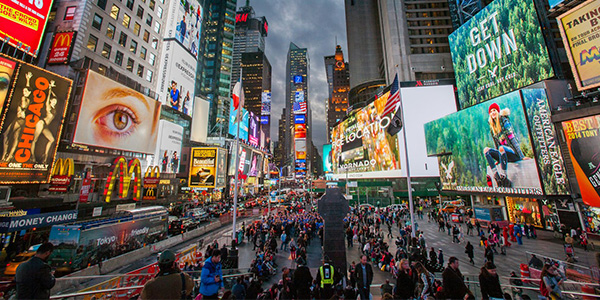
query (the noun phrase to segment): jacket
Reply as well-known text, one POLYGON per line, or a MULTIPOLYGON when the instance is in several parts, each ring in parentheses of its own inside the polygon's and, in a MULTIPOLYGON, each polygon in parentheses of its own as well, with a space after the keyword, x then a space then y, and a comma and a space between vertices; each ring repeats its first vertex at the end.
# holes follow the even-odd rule
POLYGON ((209 296, 216 295, 221 287, 223 287, 223 281, 222 268, 221 263, 213 263, 211 255, 205 262, 203 268, 201 272, 201 278, 200 293, 204 296, 209 296), (214 277, 218 275, 222 281, 216 282, 214 277))
POLYGON ((443 286, 444 292, 447 298, 452 299, 463 299, 466 293, 470 293, 463 280, 463 277, 459 270, 455 270, 450 267, 446 267, 442 274, 443 280, 443 286))
POLYGON ((414 297, 415 286, 415 282, 410 274, 403 271, 399 271, 398 276, 396 280, 396 284, 394 292, 394 298, 399 299, 409 299, 414 297))
MULTIPOLYGON (((149 299, 172 299, 174 300, 181 299, 182 283, 180 272, 174 272, 158 276, 147 282, 144 286, 140 295, 140 299, 144 300, 149 299)), ((191 295, 194 287, 193 279, 187 274, 183 273, 185 280, 185 285, 186 295, 191 295)))
POLYGON ((52 273, 51 267, 40 258, 35 256, 32 257, 32 258, 18 266, 15 274, 16 288, 17 289, 16 296, 17 299, 49 299, 50 295, 50 290, 55 284, 55 278, 52 273))
POLYGON ((497 298, 503 298, 503 293, 500 284, 498 275, 492 276, 491 274, 487 275, 479 274, 479 281, 482 295, 482 299, 489 299, 490 297, 497 298))
POLYGON ((362 288, 369 288, 373 280, 373 271, 371 265, 367 263, 363 266, 361 262, 361 264, 356 264, 355 274, 356 278, 356 282, 359 289, 362 288), (367 286, 364 286, 363 273, 363 267, 365 268, 366 268, 367 282, 367 286))
POLYGON ((499 118, 500 118, 499 123, 500 121, 501 130, 497 136, 490 129, 490 132, 493 138, 496 148, 499 148, 500 145, 506 146, 511 148, 520 159, 524 159, 524 155, 520 147, 520 143, 517 136, 515 135, 513 127, 509 119, 510 112, 511 111, 507 108, 501 110, 499 118))

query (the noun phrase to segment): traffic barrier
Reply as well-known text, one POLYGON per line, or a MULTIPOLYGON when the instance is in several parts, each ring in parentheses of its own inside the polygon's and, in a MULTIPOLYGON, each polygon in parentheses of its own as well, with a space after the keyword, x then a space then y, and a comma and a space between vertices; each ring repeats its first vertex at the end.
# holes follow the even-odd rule
MULTIPOLYGON (((596 294, 595 290, 593 287, 585 285, 583 285, 581 286, 581 290, 583 293, 592 294, 596 294)), ((583 296, 583 299, 586 300, 592 300, 597 299, 597 297, 585 296, 583 296)))
POLYGON ((529 283, 532 281, 526 279, 530 278, 530 273, 529 266, 526 264, 520 264, 520 268, 521 276, 523 283, 529 283))

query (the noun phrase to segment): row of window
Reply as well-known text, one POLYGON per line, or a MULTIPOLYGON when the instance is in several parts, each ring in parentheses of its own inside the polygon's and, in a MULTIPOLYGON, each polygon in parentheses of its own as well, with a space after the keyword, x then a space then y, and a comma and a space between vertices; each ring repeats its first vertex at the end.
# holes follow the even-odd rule
MULTIPOLYGON (((90 51, 95 52, 97 48, 98 44, 98 38, 90 34, 87 45, 87 47, 90 51)), ((110 59, 111 54, 112 50, 112 46, 108 43, 104 43, 101 51, 101 55, 107 59, 110 59)), ((115 58, 114 63, 122 67, 124 56, 123 52, 116 50, 115 58)), ((134 69, 134 61, 132 58, 128 58, 126 66, 125 68, 132 73, 134 69)), ((137 75, 142 78, 144 77, 144 67, 142 64, 138 64, 137 75)), ((145 79, 152 83, 153 75, 153 71, 149 70, 146 70, 145 79)), ((154 65, 156 57, 154 53, 149 53, 149 64, 154 65)), ((146 58, 146 49, 143 47, 141 47, 141 52, 140 57, 144 59, 146 58)), ((133 40, 132 43, 136 43, 133 40)), ((135 52, 130 49, 130 51, 135 52)), ((137 42, 135 45, 137 46, 137 42)))

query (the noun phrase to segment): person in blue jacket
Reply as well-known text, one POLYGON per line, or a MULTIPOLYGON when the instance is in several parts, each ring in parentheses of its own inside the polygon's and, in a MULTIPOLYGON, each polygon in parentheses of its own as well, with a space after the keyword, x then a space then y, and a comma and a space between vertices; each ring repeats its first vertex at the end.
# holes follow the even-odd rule
POLYGON ((219 249, 212 250, 211 256, 205 262, 203 268, 201 272, 201 281, 200 290, 199 290, 203 297, 203 299, 219 299, 218 295, 219 291, 223 286, 223 280, 221 260, 221 253, 219 249))

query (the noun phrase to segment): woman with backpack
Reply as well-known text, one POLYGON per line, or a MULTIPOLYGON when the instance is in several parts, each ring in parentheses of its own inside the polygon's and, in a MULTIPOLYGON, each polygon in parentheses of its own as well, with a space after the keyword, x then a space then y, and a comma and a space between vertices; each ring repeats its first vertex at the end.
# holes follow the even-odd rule
POLYGON ((435 291, 434 289, 435 283, 435 279, 434 275, 427 270, 421 262, 415 262, 415 269, 418 275, 418 293, 417 295, 418 299, 424 299, 422 300, 428 299, 433 297, 435 291))
POLYGON ((553 264, 546 264, 543 268, 540 276, 541 280, 540 285, 540 294, 548 299, 554 300, 557 299, 562 299, 562 292, 559 286, 565 281, 559 273, 556 266, 553 264))

